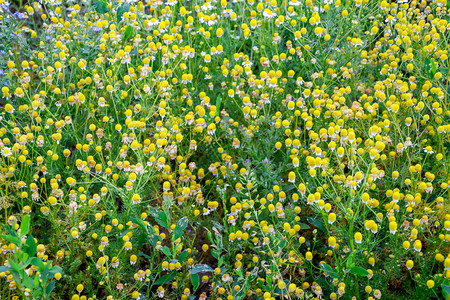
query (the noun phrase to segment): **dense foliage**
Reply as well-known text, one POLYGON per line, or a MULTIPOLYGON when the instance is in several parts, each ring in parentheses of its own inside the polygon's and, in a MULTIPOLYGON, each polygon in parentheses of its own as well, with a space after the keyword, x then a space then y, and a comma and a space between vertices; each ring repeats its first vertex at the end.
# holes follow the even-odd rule
POLYGON ((0 223, 0 294, 2 299, 313 299, 448 299, 450 292, 450 150, 449 71, 450 11, 446 0, 417 1, 341 0, 183 0, 117 1, 0 0, 0 223))

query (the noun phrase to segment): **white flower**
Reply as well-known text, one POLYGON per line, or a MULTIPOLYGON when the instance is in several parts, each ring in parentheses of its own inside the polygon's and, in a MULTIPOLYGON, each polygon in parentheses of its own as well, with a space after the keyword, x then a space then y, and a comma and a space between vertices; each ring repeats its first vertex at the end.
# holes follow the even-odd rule
POLYGON ((432 150, 427 150, 428 147, 424 147, 426 148, 423 148, 424 152, 429 153, 427 154, 432 154, 435 152, 432 150))
POLYGON ((10 148, 8 147, 3 147, 1 150, 1 152, 2 156, 7 157, 13 154, 12 153, 12 152, 10 148))
POLYGON ((270 10, 269 9, 265 9, 263 13, 263 16, 267 18, 275 18, 276 16, 277 15, 270 10))

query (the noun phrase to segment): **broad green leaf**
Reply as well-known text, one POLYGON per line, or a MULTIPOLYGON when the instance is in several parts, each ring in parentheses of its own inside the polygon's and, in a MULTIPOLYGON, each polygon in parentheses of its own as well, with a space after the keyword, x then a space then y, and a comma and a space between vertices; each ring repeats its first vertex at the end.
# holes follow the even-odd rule
MULTIPOLYGON (((42 289, 36 289, 33 294, 34 298, 34 299, 38 299, 39 298, 38 295, 39 297, 42 293, 43 292, 42 289)), ((38 279, 38 276, 36 276, 35 279, 35 281, 37 277, 38 279)))
POLYGON ((138 254, 143 257, 150 260, 151 259, 153 259, 148 255, 146 254, 141 251, 138 253, 138 254))
POLYGON ((369 274, 369 272, 365 269, 361 267, 355 266, 353 267, 349 270, 349 273, 362 276, 368 276, 369 274))
POLYGON ((17 272, 13 270, 14 271, 11 271, 12 276, 13 274, 14 279, 18 284, 19 286, 22 285, 21 282, 21 277, 18 272, 17 272))
POLYGON ((323 231, 327 231, 326 230, 324 226, 322 221, 321 220, 310 217, 307 218, 307 219, 309 223, 313 225, 319 229, 323 231))
POLYGON ((162 240, 160 236, 158 235, 149 235, 148 238, 149 241, 152 246, 155 247, 157 244, 157 242, 162 240))
POLYGON ((47 279, 49 274, 50 268, 50 262, 47 262, 45 265, 45 267, 43 271, 41 272, 41 276, 40 276, 43 281, 45 282, 47 279))
POLYGON ((213 272, 213 270, 209 265, 203 264, 198 264, 194 266, 193 266, 191 270, 190 271, 191 274, 196 274, 202 272, 213 272))
POLYGON ((172 254, 170 250, 167 246, 163 246, 161 249, 161 250, 166 256, 167 257, 169 258, 172 257, 172 254))
POLYGON ((181 253, 178 258, 178 262, 183 263, 181 262, 185 262, 184 261, 188 255, 188 251, 186 250, 185 250, 182 252, 181 253))
POLYGON ((211 252, 212 256, 217 259, 219 259, 219 254, 220 256, 221 251, 214 249, 212 249, 211 252))
POLYGON ((431 66, 431 62, 429 58, 427 58, 429 57, 425 58, 424 65, 426 69, 427 73, 430 73, 431 66))
POLYGON ((135 223, 136 224, 140 227, 146 232, 147 232, 147 227, 144 221, 141 219, 136 218, 132 217, 131 219, 130 217, 131 222, 135 223))
POLYGON ((123 38, 123 42, 124 41, 128 40, 131 36, 133 32, 133 30, 131 26, 127 26, 127 27, 124 34, 123 38))
POLYGON ((37 250, 37 245, 32 235, 29 235, 23 247, 24 252, 28 254, 31 257, 35 255, 37 250))
POLYGON ((310 226, 304 223, 299 223, 300 229, 304 230, 309 229, 310 229, 310 226))
POLYGON ((179 238, 183 235, 183 230, 187 227, 188 223, 188 219, 187 217, 183 217, 178 221, 176 226, 174 230, 173 239, 173 241, 177 240, 179 238))
POLYGON ((10 258, 7 259, 9 264, 11 267, 11 269, 17 272, 18 272, 22 269, 18 266, 20 265, 18 264, 10 258))
POLYGON ((346 261, 346 267, 349 269, 355 266, 355 265, 353 261, 353 254, 349 256, 346 261))
POLYGON ((31 264, 38 267, 40 272, 42 272, 45 268, 45 266, 43 262, 40 258, 36 257, 32 257, 34 258, 31 258, 31 264))
POLYGON ((220 116, 220 109, 222 101, 222 96, 223 95, 219 94, 216 100, 216 105, 215 103, 216 107, 216 117, 219 116, 220 116))
POLYGON ((20 246, 21 242, 21 240, 17 237, 9 235, 0 235, 0 238, 2 238, 16 245, 16 246, 20 246))
POLYGON ((431 68, 432 74, 430 75, 434 76, 434 75, 437 71, 435 62, 432 60, 431 61, 431 68))
POLYGON ((200 282, 200 278, 198 274, 192 274, 190 275, 192 286, 193 284, 193 290, 196 291, 199 286, 200 282))
POLYGON ((46 290, 46 294, 48 295, 52 292, 55 287, 56 282, 55 281, 54 279, 53 281, 52 281, 47 285, 46 290))
POLYGON ((2 224, 3 228, 7 231, 9 235, 13 236, 18 237, 17 232, 13 230, 8 226, 6 224, 2 224))
POLYGON ((25 272, 26 271, 23 271, 22 276, 22 280, 26 288, 31 289, 33 288, 33 286, 32 282, 30 278, 25 272))
MULTIPOLYGON (((39 281, 39 276, 34 276, 33 283, 34 287, 37 287, 38 286, 40 282, 39 281)), ((34 292, 35 299, 37 297, 34 292)))
POLYGON ((176 272, 174 271, 168 274, 164 275, 157 280, 155 281, 154 285, 162 285, 171 281, 175 278, 176 274, 176 272))
POLYGON ((122 4, 117 10, 117 22, 120 22, 122 19, 124 13, 129 11, 130 7, 130 4, 128 3, 124 3, 126 4, 122 4))
POLYGON ((0 274, 2 272, 11 271, 11 268, 4 266, 0 266, 0 274))
POLYGON ((209 240, 211 244, 215 244, 214 243, 212 236, 212 233, 207 229, 206 228, 207 232, 207 235, 209 240))
POLYGON ((169 227, 168 220, 166 214, 162 211, 158 211, 157 209, 153 208, 154 209, 150 209, 150 211, 156 222, 161 226, 165 228, 167 228, 169 227))
POLYGON ((338 278, 338 275, 336 271, 332 269, 332 267, 326 263, 321 263, 320 266, 321 270, 325 271, 330 277, 334 279, 334 278, 338 278))
POLYGON ((93 6, 97 13, 102 14, 106 14, 104 13, 108 12, 107 4, 105 2, 98 0, 93 2, 93 6))
POLYGON ((28 234, 30 229, 30 217, 29 215, 25 215, 22 219, 22 222, 20 228, 20 236, 22 237, 28 234))
POLYGON ((450 284, 448 279, 447 278, 441 286, 442 288, 442 294, 445 300, 449 300, 450 298, 450 284))

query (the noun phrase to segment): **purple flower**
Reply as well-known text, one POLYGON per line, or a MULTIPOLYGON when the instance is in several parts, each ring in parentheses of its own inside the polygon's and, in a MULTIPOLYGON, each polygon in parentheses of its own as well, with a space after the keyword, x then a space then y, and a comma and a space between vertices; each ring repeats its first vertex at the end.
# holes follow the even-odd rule
POLYGON ((264 158, 263 163, 268 164, 269 162, 269 160, 266 156, 265 159, 264 158))
POLYGON ((17 11, 13 14, 16 15, 19 20, 24 19, 25 19, 25 14, 17 11))

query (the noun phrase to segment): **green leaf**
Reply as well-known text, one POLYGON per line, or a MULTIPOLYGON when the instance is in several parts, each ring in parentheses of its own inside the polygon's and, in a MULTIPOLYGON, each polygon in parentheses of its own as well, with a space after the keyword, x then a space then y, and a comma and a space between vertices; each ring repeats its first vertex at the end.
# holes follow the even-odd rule
POLYGON ((146 232, 148 231, 146 225, 142 219, 138 219, 133 217, 129 219, 132 220, 130 221, 136 224, 140 227, 146 232))
POLYGON ((119 23, 122 19, 124 13, 129 11, 130 7, 130 4, 128 3, 124 3, 126 4, 122 4, 117 10, 117 22, 119 23))
POLYGON ((164 275, 157 280, 155 281, 154 285, 162 285, 171 281, 175 278, 176 274, 176 272, 174 271, 168 274, 164 275))
POLYGON ((368 276, 369 274, 369 272, 365 269, 361 267, 355 266, 353 267, 349 270, 349 273, 362 276, 368 276))
POLYGON ((282 190, 286 193, 292 190, 296 189, 296 186, 292 184, 290 185, 289 185, 285 188, 282 190))
POLYGON ((323 231, 327 231, 326 230, 324 226, 322 221, 321 220, 310 217, 307 218, 307 219, 309 223, 313 225, 319 229, 323 231))
POLYGON ((183 235, 183 230, 187 227, 188 223, 189 222, 187 217, 183 217, 178 221, 176 226, 174 230, 173 239, 173 241, 177 240, 179 238, 183 235))
POLYGON ((150 260, 151 259, 153 259, 148 255, 146 254, 141 251, 138 253, 138 254, 143 257, 150 260))
POLYGON ((54 266, 49 272, 49 278, 53 278, 56 273, 61 273, 61 274, 63 273, 62 268, 58 266, 54 266))
POLYGON ((353 261, 353 253, 347 258, 346 263, 346 267, 349 269, 355 266, 354 262, 353 261))
MULTIPOLYGON (((34 299, 38 299, 39 298, 38 295, 39 297, 42 293, 43 292, 42 289, 36 289, 33 294, 34 298, 34 299)), ((37 276, 34 278, 38 278, 37 276)))
POLYGON ((434 75, 437 71, 435 62, 432 60, 431 59, 431 64, 432 76, 434 76, 434 75))
POLYGON ((185 262, 184 261, 188 255, 188 251, 186 250, 185 250, 182 252, 181 253, 178 258, 178 262, 183 263, 181 262, 185 262))
POLYGON ((124 41, 128 40, 131 36, 133 32, 133 30, 131 26, 127 26, 127 27, 124 34, 123 38, 123 42, 124 41))
MULTIPOLYGON (((33 283, 34 287, 38 287, 39 283, 39 278, 40 280, 39 276, 34 276, 33 283)), ((37 297, 36 293, 32 294, 35 296, 36 299, 37 297)))
POLYGON ((200 278, 198 274, 192 274, 190 275, 192 286, 193 284, 193 288, 194 292, 196 291, 200 284, 200 278))
POLYGON ((22 270, 24 272, 20 275, 22 275, 22 280, 26 288, 31 289, 33 288, 33 286, 32 282, 30 278, 25 272, 26 271, 22 270))
POLYGON ((94 7, 97 13, 102 14, 106 14, 104 13, 108 12, 107 4, 105 2, 101 1, 94 1, 93 3, 93 7, 94 7))
POLYGON ((429 73, 431 67, 430 64, 430 60, 427 56, 427 58, 425 58, 424 65, 426 69, 427 73, 429 73))
POLYGON ((442 288, 442 294, 445 300, 446 300, 450 299, 450 283, 448 279, 447 278, 441 286, 442 288))
POLYGON ((220 116, 220 108, 222 101, 222 96, 223 95, 219 94, 216 100, 216 105, 215 103, 216 109, 216 117, 219 116, 220 116))
POLYGON ((221 251, 214 249, 212 249, 211 252, 212 256, 217 259, 219 259, 219 254, 220 256, 221 251))
POLYGON ((150 243, 153 247, 156 247, 157 243, 157 242, 162 240, 160 236, 158 235, 151 235, 147 236, 150 243))
POLYGON ((331 266, 326 263, 321 263, 320 266, 321 270, 325 271, 330 277, 334 279, 334 278, 338 278, 338 276, 337 272, 333 270, 331 266))
POLYGON ((215 271, 208 265, 204 264, 198 264, 194 266, 193 266, 191 270, 190 271, 191 274, 196 274, 202 272, 211 272, 215 271))
POLYGON ((43 271, 41 272, 41 276, 40 276, 43 282, 45 282, 47 280, 50 268, 50 262, 47 262, 45 265, 45 267, 43 271))
POLYGON ((32 235, 29 235, 23 247, 24 252, 28 254, 31 257, 35 255, 37 250, 37 245, 32 235))
POLYGON ((12 276, 13 274, 14 279, 18 284, 19 286, 23 284, 20 283, 22 282, 19 273, 13 270, 14 271, 11 271, 12 276))
POLYGON ((304 230, 309 229, 310 229, 310 226, 304 223, 299 223, 300 229, 304 230))
POLYGON ((9 235, 13 236, 18 237, 17 232, 13 230, 8 226, 6 224, 2 224, 3 228, 7 231, 9 235))
POLYGON ((172 257, 172 254, 170 250, 167 246, 163 246, 161 249, 161 250, 166 256, 167 257, 169 258, 172 257))
POLYGON ((47 295, 49 296, 49 295, 53 290, 55 287, 56 282, 54 280, 52 281, 47 285, 46 290, 47 295))
POLYGON ((0 274, 2 272, 11 271, 11 268, 4 266, 0 266, 0 274))
POLYGON ((16 245, 16 246, 20 246, 21 242, 21 240, 17 237, 9 235, 0 235, 0 238, 2 238, 16 245))
POLYGON ((18 266, 20 265, 18 264, 14 261, 11 259, 9 258, 7 259, 9 264, 11 267, 11 269, 17 272, 18 272, 22 269, 18 266))
POLYGON ((29 215, 25 215, 22 220, 22 222, 20 228, 20 235, 21 237, 27 235, 29 233, 30 227, 30 217, 29 215))
POLYGON ((42 272, 45 268, 45 266, 43 262, 40 258, 36 257, 32 257, 34 258, 31 258, 31 264, 38 267, 40 272, 42 272))
POLYGON ((155 208, 151 208, 150 211, 156 222, 161 226, 165 228, 167 228, 169 227, 168 220, 166 215, 163 211, 159 211, 155 208))

